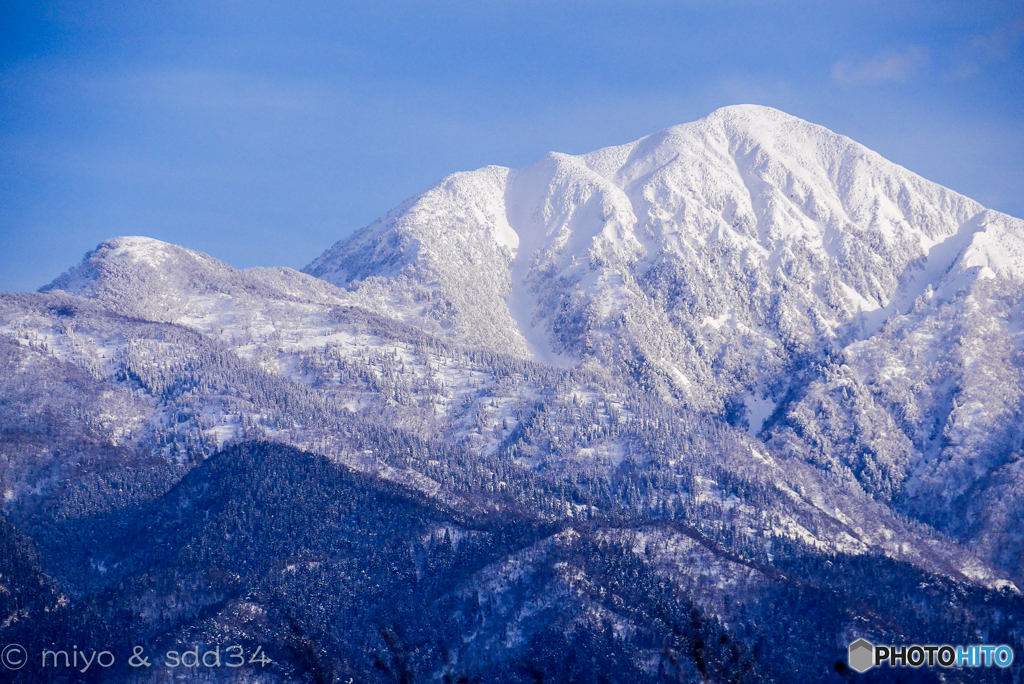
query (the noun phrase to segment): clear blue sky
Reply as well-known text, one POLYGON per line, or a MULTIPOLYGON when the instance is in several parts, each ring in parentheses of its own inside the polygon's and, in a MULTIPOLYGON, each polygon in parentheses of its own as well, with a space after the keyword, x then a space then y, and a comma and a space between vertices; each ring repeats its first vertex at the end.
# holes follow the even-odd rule
POLYGON ((1020 0, 801 2, 626 2, 357 2, 86 2, 25 3, 2 1, 0 13, 0 290, 33 290, 52 279, 105 238, 142 234, 207 252, 235 266, 274 265, 301 267, 325 248, 451 172, 493 164, 522 167, 551 150, 578 153, 631 140, 733 103, 768 104, 850 136, 909 169, 1015 216, 1024 216, 1024 4, 1020 0))

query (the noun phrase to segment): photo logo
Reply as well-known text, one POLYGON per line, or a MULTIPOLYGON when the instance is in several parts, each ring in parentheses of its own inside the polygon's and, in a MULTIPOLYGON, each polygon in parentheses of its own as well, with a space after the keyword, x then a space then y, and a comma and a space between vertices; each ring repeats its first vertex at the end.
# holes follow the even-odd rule
POLYGON ((848 645, 848 664, 850 668, 859 673, 863 673, 874 665, 874 646, 869 642, 862 638, 848 645))
POLYGON ((18 644, 11 644, 6 646, 0 654, 0 660, 6 669, 11 670, 17 670, 23 667, 27 662, 28 658, 28 654, 25 648, 18 644))
POLYGON ((936 666, 945 668, 956 667, 991 667, 1008 668, 1014 661, 1014 651, 1009 645, 924 645, 914 644, 907 646, 884 645, 876 646, 861 637, 848 645, 848 666, 860 674, 873 667, 883 665, 907 667, 936 666))

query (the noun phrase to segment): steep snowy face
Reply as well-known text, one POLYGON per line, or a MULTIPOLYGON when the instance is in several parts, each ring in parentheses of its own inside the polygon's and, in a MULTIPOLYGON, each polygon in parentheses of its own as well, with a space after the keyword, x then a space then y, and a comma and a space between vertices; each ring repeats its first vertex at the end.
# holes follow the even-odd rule
POLYGON ((598 331, 602 331, 629 306, 630 290, 627 286, 630 265, 645 252, 635 233, 636 219, 630 201, 621 188, 586 165, 582 158, 552 153, 538 163, 510 174, 505 197, 509 222, 520 237, 521 245, 511 269, 512 285, 506 300, 534 356, 548 363, 569 364, 597 352, 598 331))
POLYGON ((798 358, 869 335, 889 316, 905 312, 928 287, 950 296, 979 277, 1024 278, 1023 224, 912 174, 847 138, 767 107, 735 106, 633 143, 580 156, 551 154, 529 168, 513 171, 492 167, 453 176, 327 252, 305 270, 330 282, 383 300, 406 321, 462 341, 565 366, 590 361, 620 369, 696 407, 716 409, 742 405, 748 419, 760 423, 781 391, 776 378, 798 358))
POLYGON ((509 267, 519 247, 519 236, 508 224, 505 197, 508 169, 490 166, 473 172, 454 174, 419 196, 413 198, 348 239, 339 242, 303 270, 336 285, 355 290, 361 303, 434 333, 476 346, 526 357, 528 351, 505 302, 510 286, 509 267))

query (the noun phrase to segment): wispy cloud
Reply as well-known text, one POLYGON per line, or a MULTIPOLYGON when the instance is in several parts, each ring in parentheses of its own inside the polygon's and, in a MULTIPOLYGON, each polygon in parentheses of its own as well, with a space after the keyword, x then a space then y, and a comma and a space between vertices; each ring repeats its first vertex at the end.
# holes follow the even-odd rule
POLYGON ((849 59, 840 61, 832 66, 832 78, 839 83, 855 85, 866 85, 890 82, 905 83, 915 76, 926 71, 930 65, 930 55, 927 48, 913 45, 899 51, 887 50, 867 59, 849 59))
POLYGON ((1013 51, 1024 39, 1024 19, 1019 19, 1009 25, 1001 27, 989 34, 975 37, 971 42, 973 48, 993 60, 1004 60, 1010 57, 1013 51))
POLYGON ((1013 22, 1003 26, 987 34, 974 36, 968 42, 965 48, 960 50, 959 61, 953 75, 962 78, 969 78, 978 72, 984 64, 1006 61, 1012 57, 1014 52, 1024 41, 1024 19, 1018 19, 1013 22))

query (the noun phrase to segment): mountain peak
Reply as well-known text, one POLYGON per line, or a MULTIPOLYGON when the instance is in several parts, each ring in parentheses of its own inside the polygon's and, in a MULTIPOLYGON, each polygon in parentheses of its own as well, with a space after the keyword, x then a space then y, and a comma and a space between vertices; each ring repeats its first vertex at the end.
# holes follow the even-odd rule
POLYGON ((715 128, 725 129, 731 134, 754 135, 775 130, 780 128, 791 131, 796 126, 826 137, 837 135, 828 129, 772 107, 752 104, 739 104, 722 107, 712 112, 703 118, 695 121, 674 125, 637 142, 652 138, 662 138, 673 135, 690 135, 696 130, 715 128))
POLYGON ((81 264, 70 269, 50 283, 40 288, 40 292, 59 290, 80 294, 88 293, 104 286, 103 282, 119 276, 130 276, 132 280, 148 281, 170 277, 181 271, 183 265, 187 264, 190 269, 198 266, 205 269, 221 270, 230 268, 210 256, 152 238, 141 236, 123 236, 104 241, 93 250, 86 254, 81 264))
POLYGON ((920 265, 956 287, 933 289, 950 294, 981 275, 996 274, 1024 280, 1024 260, 994 258, 998 251, 1017 254, 1022 222, 1006 217, 970 228, 984 208, 976 202, 919 177, 844 136, 772 108, 747 104, 722 108, 698 121, 673 127, 634 142, 578 156, 554 153, 521 170, 492 167, 453 175, 332 248, 305 270, 342 287, 383 296, 405 321, 462 342, 555 363, 575 363, 622 354, 659 368, 667 391, 714 405, 724 396, 702 396, 710 386, 722 387, 720 346, 743 341, 745 361, 727 371, 731 383, 758 376, 747 364, 774 366, 780 358, 845 334, 860 315, 900 313, 912 304, 920 265))
POLYGON ((122 236, 105 241, 98 246, 96 252, 101 253, 108 257, 126 257, 136 261, 144 262, 156 266, 174 255, 188 254, 196 258, 210 258, 204 254, 153 238, 142 236, 122 236))
POLYGON ((270 268, 236 269, 211 256, 152 238, 140 236, 126 236, 106 240, 84 256, 83 261, 42 288, 40 292, 63 291, 105 303, 118 312, 146 319, 173 322, 188 322, 193 326, 223 317, 228 311, 237 320, 252 318, 245 310, 252 300, 263 298, 292 304, 315 301, 339 304, 344 294, 325 282, 287 268, 270 268))
POLYGON ((782 120, 805 121, 797 117, 775 108, 763 105, 751 104, 738 104, 725 106, 715 110, 704 118, 711 120, 718 119, 737 119, 756 120, 777 121, 782 120))

